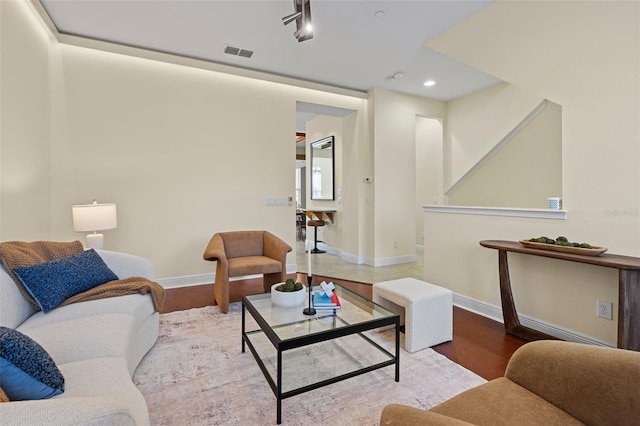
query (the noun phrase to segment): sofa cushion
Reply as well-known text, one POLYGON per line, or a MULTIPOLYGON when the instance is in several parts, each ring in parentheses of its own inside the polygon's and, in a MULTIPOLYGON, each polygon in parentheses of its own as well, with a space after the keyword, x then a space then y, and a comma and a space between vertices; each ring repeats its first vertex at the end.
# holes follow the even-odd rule
POLYGON ((124 356, 127 360, 132 374, 142 357, 153 345, 158 335, 158 313, 154 311, 153 303, 150 295, 125 295, 72 304, 59 307, 48 313, 39 312, 35 314, 18 327, 20 331, 32 337, 46 348, 58 364, 85 359, 91 356, 124 356), (50 336, 57 332, 55 340, 50 336), (110 321, 116 321, 110 326, 110 321))
POLYGON ((28 329, 19 328, 17 329, 38 342, 51 356, 56 363, 60 364, 101 357, 120 357, 126 360, 129 354, 130 347, 135 343, 137 327, 134 315, 125 314, 100 314, 86 317, 82 319, 67 320, 28 329))
POLYGON ((61 306, 48 313, 38 312, 33 315, 25 321, 19 327, 20 331, 25 332, 30 329, 50 325, 59 322, 90 317, 95 315, 108 314, 128 314, 135 317, 137 326, 143 323, 154 311, 153 303, 150 295, 133 294, 121 296, 105 298, 77 303, 61 306))
POLYGON ((146 278, 150 280, 154 279, 153 263, 150 260, 139 256, 118 252, 109 251, 101 249, 96 249, 96 251, 101 257, 110 269, 121 279, 134 276, 146 278))
POLYGON ((95 250, 91 249, 86 251, 64 258, 43 263, 14 269, 14 273, 36 302, 43 312, 49 312, 58 306, 68 298, 110 281, 118 280, 117 276, 110 270, 95 250))
POLYGON ((66 379, 65 393, 46 400, 36 401, 25 401, 18 403, 0 404, 0 423, 27 425, 58 426, 80 425, 85 426, 149 426, 149 416, 146 402, 129 377, 125 361, 121 358, 99 358, 58 365, 66 379), (8 418, 8 422, 1 421, 8 418))
MULTIPOLYGON (((72 399, 89 400, 102 399, 103 403, 108 402, 106 406, 112 408, 111 416, 126 417, 132 419, 135 425, 149 425, 148 407, 144 398, 132 381, 128 370, 126 361, 122 358, 97 358, 70 363, 61 364, 60 368, 67 379, 67 388, 64 394, 55 398, 59 400, 72 399)), ((106 421, 102 424, 121 424, 120 422, 112 423, 106 421)), ((85 424, 81 421, 76 424, 85 424)))
POLYGON ((26 290, 22 290, 15 282, 8 273, 4 267, 0 266, 0 325, 11 328, 16 328, 37 311, 34 304, 31 304, 21 291, 27 294, 26 290))
POLYGON ((27 336, 13 329, 0 326, 0 386, 11 401, 46 399, 64 392, 64 377, 49 354, 37 343, 27 336))

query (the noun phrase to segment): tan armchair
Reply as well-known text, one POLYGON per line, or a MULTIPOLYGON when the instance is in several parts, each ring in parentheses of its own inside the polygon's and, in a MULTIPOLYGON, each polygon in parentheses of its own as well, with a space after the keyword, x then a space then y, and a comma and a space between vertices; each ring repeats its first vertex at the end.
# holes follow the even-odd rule
POLYGON ((211 239, 203 254, 204 259, 210 261, 217 261, 214 289, 214 297, 221 313, 228 312, 229 298, 229 277, 256 274, 263 274, 263 286, 265 292, 269 292, 272 285, 286 280, 286 261, 287 253, 293 249, 284 241, 267 231, 236 231, 230 232, 216 233, 211 239))
POLYGON ((380 425, 536 425, 570 425, 577 424, 600 425, 637 425, 640 420, 640 352, 558 341, 536 341, 524 345, 515 352, 508 364, 504 377, 496 379, 462 393, 428 410, 396 404, 386 406, 381 415, 380 425))

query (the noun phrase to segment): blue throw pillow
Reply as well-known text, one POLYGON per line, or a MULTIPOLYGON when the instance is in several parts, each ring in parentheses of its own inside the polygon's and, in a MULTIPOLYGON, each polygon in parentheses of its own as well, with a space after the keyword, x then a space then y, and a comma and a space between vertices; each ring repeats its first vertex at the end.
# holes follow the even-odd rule
POLYGON ((10 401, 46 399, 64 392, 64 378, 52 359, 42 347, 30 338, 16 330, 0 326, 0 386, 10 401))
POLYGON ((69 257, 25 267, 13 269, 15 274, 45 314, 55 308, 68 298, 110 281, 119 279, 107 266, 95 250, 91 249, 69 257))

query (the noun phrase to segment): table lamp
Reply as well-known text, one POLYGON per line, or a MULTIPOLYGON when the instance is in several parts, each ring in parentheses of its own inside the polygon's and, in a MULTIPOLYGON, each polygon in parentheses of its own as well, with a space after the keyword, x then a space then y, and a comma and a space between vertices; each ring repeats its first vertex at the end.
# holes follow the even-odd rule
POLYGON ((72 205, 73 227, 74 231, 79 232, 92 232, 86 236, 86 248, 103 249, 104 235, 96 231, 100 231, 117 228, 117 215, 115 203, 110 203, 98 204, 95 199, 92 204, 80 205, 72 205))

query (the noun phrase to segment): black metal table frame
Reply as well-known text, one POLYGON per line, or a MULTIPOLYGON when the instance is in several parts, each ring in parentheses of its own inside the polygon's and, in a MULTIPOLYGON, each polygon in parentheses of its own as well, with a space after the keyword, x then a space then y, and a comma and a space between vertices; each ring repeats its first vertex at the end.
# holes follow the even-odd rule
POLYGON ((331 329, 316 333, 284 340, 280 339, 269 324, 265 321, 254 306, 247 300, 245 295, 242 299, 242 353, 245 353, 245 342, 248 346, 273 391, 277 401, 277 424, 281 424, 282 400, 309 391, 359 375, 395 364, 395 381, 399 382, 400 369, 399 365, 400 343, 400 319, 398 315, 368 321, 335 329, 331 329), (385 354, 391 357, 389 360, 318 382, 282 393, 282 355, 284 351, 346 336, 353 334, 358 334, 385 354), (261 332, 265 334, 277 350, 277 373, 276 382, 274 382, 265 365, 247 335, 261 332), (395 325, 395 356, 361 333, 365 331, 390 325, 395 325), (248 310, 261 329, 246 332, 245 325, 245 310, 248 310))

